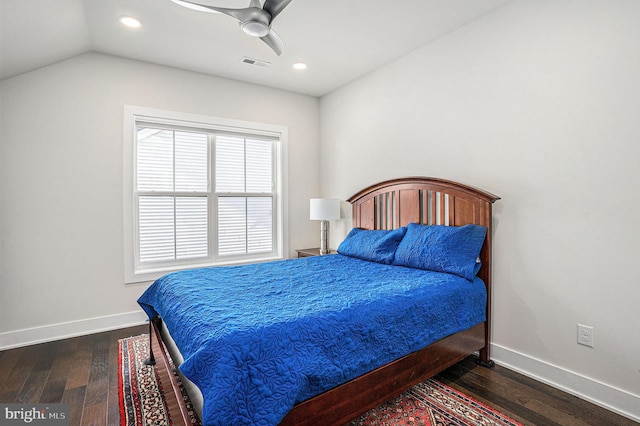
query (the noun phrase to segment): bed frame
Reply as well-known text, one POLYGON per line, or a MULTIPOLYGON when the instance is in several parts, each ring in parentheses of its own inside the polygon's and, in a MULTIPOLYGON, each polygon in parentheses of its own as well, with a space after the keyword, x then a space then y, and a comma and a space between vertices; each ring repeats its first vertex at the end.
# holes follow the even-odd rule
MULTIPOLYGON (((488 227, 486 239, 480 254, 482 265, 479 275, 487 287, 487 321, 461 332, 451 335, 436 342, 419 351, 412 353, 310 399, 295 405, 282 421, 280 425, 342 425, 467 357, 475 352, 479 352, 478 363, 489 367, 493 366, 490 355, 492 212, 492 204, 500 198, 484 191, 462 184, 438 178, 413 177, 386 181, 371 186, 357 193, 348 200, 353 205, 353 227, 368 229, 394 229, 412 223, 460 226, 467 224, 476 224, 488 227)), ((155 320, 150 323, 150 336, 158 341, 149 362, 157 362, 158 368, 170 369, 169 357, 161 336, 161 320, 155 320)), ((184 424, 191 424, 187 408, 184 404, 178 384, 173 374, 167 374, 173 379, 171 385, 179 402, 184 424)))

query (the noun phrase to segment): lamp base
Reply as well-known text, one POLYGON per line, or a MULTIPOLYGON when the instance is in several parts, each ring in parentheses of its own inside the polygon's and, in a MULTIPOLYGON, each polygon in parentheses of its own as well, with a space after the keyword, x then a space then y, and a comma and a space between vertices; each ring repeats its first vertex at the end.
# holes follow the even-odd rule
POLYGON ((321 220, 320 242, 320 255, 325 255, 329 253, 328 247, 329 225, 329 221, 325 220, 321 220))

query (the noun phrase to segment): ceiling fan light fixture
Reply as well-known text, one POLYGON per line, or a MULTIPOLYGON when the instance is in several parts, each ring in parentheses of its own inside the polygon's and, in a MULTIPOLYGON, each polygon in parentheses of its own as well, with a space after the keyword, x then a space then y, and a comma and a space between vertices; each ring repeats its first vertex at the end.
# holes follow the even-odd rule
POLYGON ((241 23, 241 27, 244 32, 249 35, 256 37, 263 37, 269 34, 270 30, 269 26, 261 22, 257 21, 249 21, 241 23))

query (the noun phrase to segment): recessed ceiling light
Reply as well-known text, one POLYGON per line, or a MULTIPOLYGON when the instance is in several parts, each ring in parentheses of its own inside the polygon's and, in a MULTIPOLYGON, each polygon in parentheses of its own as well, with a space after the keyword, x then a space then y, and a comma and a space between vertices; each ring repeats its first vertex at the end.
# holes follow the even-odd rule
POLYGON ((123 16, 119 18, 120 22, 124 25, 131 28, 139 28, 141 27, 141 23, 138 19, 131 17, 127 16, 123 16))
POLYGON ((305 70, 307 68, 307 64, 303 63, 299 62, 301 63, 297 63, 293 64, 293 68, 297 70, 305 70))

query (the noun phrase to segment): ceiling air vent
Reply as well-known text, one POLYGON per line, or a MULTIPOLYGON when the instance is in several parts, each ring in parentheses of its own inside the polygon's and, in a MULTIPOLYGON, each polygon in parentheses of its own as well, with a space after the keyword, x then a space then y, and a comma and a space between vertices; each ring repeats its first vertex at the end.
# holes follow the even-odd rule
POLYGON ((244 57, 242 61, 242 62, 247 64, 252 65, 259 67, 266 68, 270 63, 265 61, 244 57))

